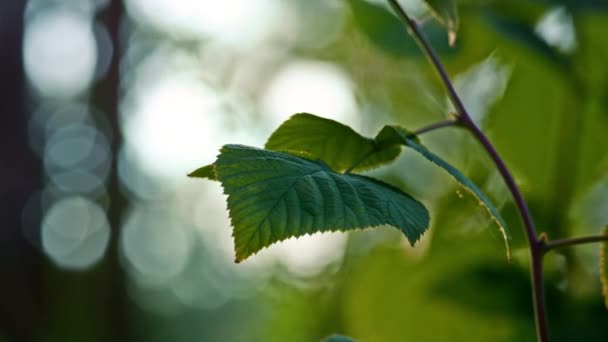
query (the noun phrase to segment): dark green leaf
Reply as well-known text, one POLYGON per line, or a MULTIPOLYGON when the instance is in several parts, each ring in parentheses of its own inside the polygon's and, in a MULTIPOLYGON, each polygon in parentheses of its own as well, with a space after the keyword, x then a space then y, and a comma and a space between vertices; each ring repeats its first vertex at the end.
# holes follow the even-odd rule
POLYGON ((218 180, 216 176, 214 164, 210 164, 210 165, 205 166, 198 169, 188 174, 188 177, 201 178, 206 178, 208 179, 217 181, 218 180))
POLYGON ((561 69, 568 68, 568 61, 563 55, 535 33, 533 27, 527 23, 507 15, 502 14, 490 9, 483 10, 483 18, 497 31, 512 40, 516 41, 541 56, 561 69))
POLYGON ((407 30, 397 17, 391 14, 386 7, 376 5, 364 0, 349 0, 354 18, 358 25, 371 42, 386 51, 395 55, 402 55, 418 53, 418 48, 416 44, 413 40, 408 38, 407 30))
POLYGON ((215 165, 216 174, 228 196, 228 208, 232 222, 237 262, 276 242, 289 238, 320 232, 353 230, 388 224, 402 231, 413 245, 428 227, 429 217, 427 209, 419 202, 397 188, 371 178, 357 175, 336 173, 323 163, 284 153, 237 145, 227 145, 222 148, 215 165))
POLYGON ((504 239, 507 253, 507 255, 510 259, 509 238, 506 229, 506 225, 504 221, 501 217, 498 211, 484 193, 471 181, 457 169, 436 155, 431 152, 423 146, 415 139, 411 137, 411 133, 401 127, 395 126, 385 126, 382 131, 386 131, 385 136, 391 135, 392 137, 400 136, 404 145, 411 148, 433 163, 445 170, 467 190, 479 199, 479 204, 485 207, 495 223, 497 224, 504 239), (393 133, 388 132, 393 131, 393 133))
POLYGON ((323 340, 323 342, 356 342, 356 340, 346 336, 335 334, 337 335, 332 335, 323 340))
POLYGON ((534 0, 539 3, 546 4, 552 6, 563 6, 567 8, 572 11, 581 11, 579 12, 592 11, 599 12, 604 11, 608 11, 608 2, 604 0, 534 0))
MULTIPOLYGON (((600 245, 600 279, 602 287, 602 293, 604 297, 604 302, 607 309, 608 309, 608 259, 607 261, 608 255, 608 241, 603 241, 600 245)), ((603 235, 608 235, 608 225, 603 230, 603 235)))
POLYGON ((458 11, 457 7, 456 0, 424 0, 433 14, 441 24, 447 28, 448 34, 449 45, 453 46, 455 42, 459 24, 459 20, 458 11))
POLYGON ((352 171, 361 171, 371 169, 387 163, 395 159, 400 154, 400 147, 398 142, 378 144, 372 139, 361 136, 351 128, 336 121, 305 113, 294 115, 280 126, 271 136, 266 144, 265 148, 270 150, 286 152, 303 156, 312 159, 320 159, 330 166, 336 172, 352 171))

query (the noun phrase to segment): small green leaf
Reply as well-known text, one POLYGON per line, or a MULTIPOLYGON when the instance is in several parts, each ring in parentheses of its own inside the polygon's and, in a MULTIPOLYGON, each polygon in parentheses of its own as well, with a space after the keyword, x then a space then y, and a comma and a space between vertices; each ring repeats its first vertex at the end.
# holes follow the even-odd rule
POLYGON ((390 136, 393 138, 400 136, 404 145, 413 149, 427 159, 440 167, 446 171, 467 190, 480 200, 479 204, 485 207, 493 220, 497 225, 503 237, 505 244, 507 256, 510 260, 510 250, 508 241, 509 239, 505 223, 498 211, 484 193, 471 181, 457 169, 430 151, 420 144, 416 137, 412 137, 410 132, 400 127, 399 126, 385 126, 381 132, 386 131, 383 136, 390 136))
POLYGON ((346 336, 340 335, 334 334, 336 335, 332 335, 323 340, 322 342, 357 342, 357 341, 351 338, 346 336))
POLYGON ((456 40, 457 33, 459 26, 459 18, 456 0, 425 0, 425 2, 433 14, 440 23, 445 26, 448 32, 448 37, 449 45, 453 46, 456 40))
POLYGON ((281 151, 299 155, 311 159, 319 159, 329 165, 336 172, 352 171, 365 171, 380 166, 396 159, 401 150, 398 142, 379 145, 372 139, 361 136, 351 128, 336 121, 305 113, 294 115, 283 123, 271 136, 264 147, 269 150, 281 151))
POLYGON ((201 178, 207 178, 207 179, 216 181, 218 180, 215 172, 215 168, 214 164, 210 164, 210 165, 205 166, 198 169, 188 174, 188 177, 201 178))
POLYGON ((237 263, 275 242, 290 238, 318 232, 343 231, 373 227, 388 224, 403 232, 411 244, 415 243, 428 228, 429 216, 427 209, 423 205, 401 190, 372 178, 357 175, 335 173, 326 164, 285 153, 265 150, 239 145, 227 145, 222 148, 215 164, 215 171, 228 197, 228 208, 233 228, 237 263))
POLYGON ((412 132, 402 127, 394 125, 387 125, 382 128, 382 130, 376 135, 375 140, 378 145, 382 146, 399 145, 404 145, 404 139, 411 139, 416 142, 420 143, 419 138, 412 132))
MULTIPOLYGON (((608 309, 608 249, 608 241, 604 241, 600 243, 600 279, 602 287, 602 293, 604 297, 604 302, 607 309, 608 309)), ((603 234, 608 236, 608 224, 603 230, 603 234)))

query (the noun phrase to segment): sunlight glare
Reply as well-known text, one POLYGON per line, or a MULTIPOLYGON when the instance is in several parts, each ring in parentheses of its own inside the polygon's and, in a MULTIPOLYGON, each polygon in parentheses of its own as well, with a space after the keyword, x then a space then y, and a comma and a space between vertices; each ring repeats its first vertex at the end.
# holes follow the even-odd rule
POLYGON ((353 91, 354 86, 349 76, 341 69, 330 63, 314 61, 294 61, 284 66, 277 74, 271 82, 262 100, 262 112, 268 116, 270 127, 275 128, 292 115, 296 113, 306 112, 332 119, 351 125, 356 129, 359 123, 358 108, 353 91))
POLYGON ((215 159, 219 146, 217 142, 222 129, 220 120, 223 114, 219 95, 204 83, 194 78, 183 75, 172 77, 168 76, 145 86, 137 91, 135 102, 131 110, 124 113, 123 129, 126 142, 131 146, 149 174, 165 178, 183 178, 189 172, 215 159))
POLYGON ((548 10, 538 22, 535 28, 536 35, 538 35, 549 44, 566 53, 572 53, 577 47, 576 33, 572 17, 565 7, 558 6, 548 10))
POLYGON ((238 47, 245 45, 254 45, 266 38, 273 29, 280 10, 280 1, 274 0, 237 0, 225 1, 203 0, 181 0, 178 5, 172 0, 127 0, 126 5, 131 16, 138 20, 155 26, 167 32, 199 38, 210 38, 238 47))

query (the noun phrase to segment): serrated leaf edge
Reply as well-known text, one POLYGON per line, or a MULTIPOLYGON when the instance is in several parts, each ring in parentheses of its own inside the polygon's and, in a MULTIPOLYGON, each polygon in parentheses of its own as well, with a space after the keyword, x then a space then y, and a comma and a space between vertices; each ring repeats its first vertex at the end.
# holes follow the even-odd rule
MULTIPOLYGON (((228 201, 226 201, 228 214, 232 230, 231 236, 235 242, 235 263, 239 263, 256 254, 263 250, 268 248, 277 243, 293 238, 297 238, 305 236, 311 236, 316 234, 320 234, 337 232, 348 233, 352 231, 366 230, 386 226, 390 227, 397 230, 402 233, 403 233, 400 229, 389 224, 381 224, 368 226, 358 227, 352 229, 330 228, 324 231, 319 231, 311 233, 305 233, 301 235, 294 235, 276 240, 247 255, 241 255, 236 247, 235 226, 233 220, 232 212, 228 206, 228 201)), ((427 218, 425 230, 426 231, 430 225, 431 219, 427 208, 422 203, 396 187, 392 185, 370 177, 367 178, 379 182, 388 187, 393 188, 397 191, 401 192, 410 197, 415 201, 419 202, 427 211, 427 218)), ((424 231, 416 238, 411 240, 407 235, 406 238, 413 247, 421 239, 424 234, 424 231)), ((319 162, 325 165, 330 170, 337 174, 341 174, 331 169, 321 160, 316 160, 308 159, 315 162, 319 162)), ((233 196, 227 193, 223 185, 222 184, 223 193, 229 197, 233 196)), ((292 156, 302 158, 300 155, 291 154, 292 156)), ((219 151, 223 152, 225 145, 219 151)), ((282 151, 280 152, 290 154, 287 152, 282 151)), ((215 163, 213 164, 215 169, 215 163)))

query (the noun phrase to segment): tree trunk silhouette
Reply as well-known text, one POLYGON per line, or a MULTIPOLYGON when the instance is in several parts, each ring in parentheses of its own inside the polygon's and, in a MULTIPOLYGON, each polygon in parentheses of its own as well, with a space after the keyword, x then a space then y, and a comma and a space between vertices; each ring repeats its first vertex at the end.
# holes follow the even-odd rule
MULTIPOLYGON (((42 301, 42 289, 41 272, 43 261, 41 254, 24 236, 22 213, 31 196, 42 187, 41 163, 30 148, 28 141, 28 117, 25 102, 25 82, 22 52, 25 1, 24 0, 0 1, 0 166, 0 293, 2 297, 0 308, 0 340, 3 336, 10 341, 28 341, 33 339, 34 334, 31 328, 39 323, 42 301)), ((35 216, 27 220, 38 220, 35 216)), ((37 227, 37 222, 30 222, 37 227)))

